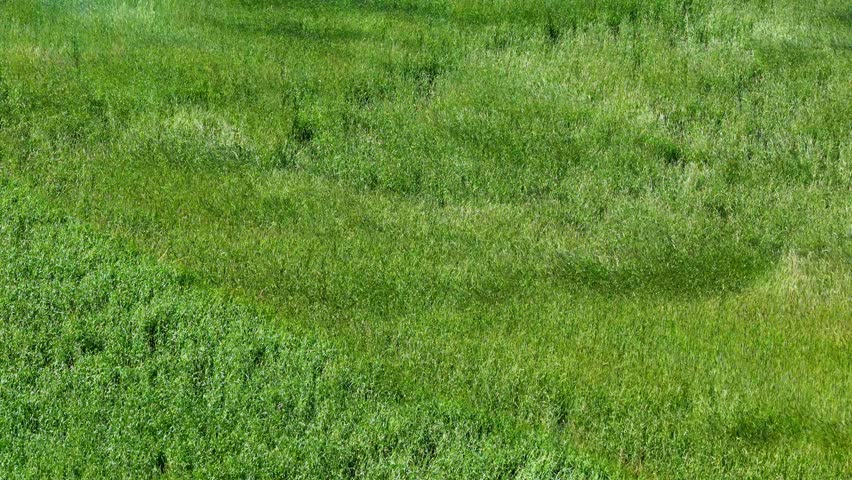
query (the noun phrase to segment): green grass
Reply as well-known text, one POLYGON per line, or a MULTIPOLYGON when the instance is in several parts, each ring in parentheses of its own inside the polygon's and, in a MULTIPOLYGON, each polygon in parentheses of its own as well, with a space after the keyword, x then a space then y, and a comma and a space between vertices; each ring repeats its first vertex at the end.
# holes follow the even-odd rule
POLYGON ((20 1, 0 3, 0 237, 0 327, 7 342, 0 369, 0 468, 11 476, 200 476, 512 478, 630 477, 647 478, 842 478, 852 475, 852 347, 852 10, 842 0, 800 1, 359 0, 313 1, 20 1))
POLYGON ((3 180, 0 201, 0 255, 4 260, 0 273, 0 332, 9 346, 1 355, 0 465, 5 477, 61 478, 65 477, 138 478, 166 474, 177 477, 345 478, 362 475, 379 478, 401 474, 412 477, 494 477, 513 472, 525 478, 558 475, 574 478, 599 478, 603 475, 554 435, 525 428, 510 417, 428 399, 407 402, 395 386, 386 383, 370 364, 341 354, 317 339, 292 336, 277 320, 214 293, 192 287, 189 275, 154 264, 44 206, 32 193, 3 180))

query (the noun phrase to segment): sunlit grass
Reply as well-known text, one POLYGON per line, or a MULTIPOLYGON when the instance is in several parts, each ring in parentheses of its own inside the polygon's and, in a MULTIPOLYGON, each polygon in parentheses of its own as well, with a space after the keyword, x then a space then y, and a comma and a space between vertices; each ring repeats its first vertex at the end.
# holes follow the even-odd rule
MULTIPOLYGON (((0 5, 0 172, 37 204, 49 202, 112 250, 129 245, 139 253, 115 262, 183 272, 186 285, 168 295, 179 304, 185 295, 212 296, 238 310, 192 306, 199 330, 188 324, 184 332, 218 352, 211 325, 247 322, 243 308, 261 310, 265 329, 311 338, 333 349, 342 382, 348 365, 382 388, 357 408, 392 397, 404 410, 445 403, 495 425, 494 437, 473 437, 472 443, 510 437, 515 453, 556 462, 526 475, 537 478, 594 459, 585 473, 694 478, 790 477, 835 478, 849 474, 850 311, 852 102, 850 9, 842 2, 500 1, 152 2, 18 2, 0 5)), ((380 452, 359 471, 368 476, 513 476, 494 465, 514 455, 501 450, 475 461, 447 420, 437 427, 449 440, 445 471, 412 453, 398 464, 380 452), (406 471, 407 461, 427 463, 406 471)), ((114 445, 144 449, 157 469, 157 449, 191 451, 187 443, 156 444, 155 437, 125 437, 114 445)), ((350 411, 349 390, 328 388, 330 418, 364 417, 350 411)), ((62 253, 17 246, 9 254, 49 269, 62 253)), ((27 336, 20 303, 5 299, 7 329, 27 336)), ((81 438, 95 434, 85 415, 119 415, 109 404, 78 412, 81 438)), ((81 394, 94 387, 85 373, 56 370, 54 382, 78 381, 81 394)), ((338 440, 321 439, 313 452, 354 448, 343 432, 338 440)), ((400 415, 402 424, 425 428, 436 411, 400 415)), ((300 470, 308 476, 345 476, 347 471, 326 464, 300 470)), ((123 307, 104 313, 99 327, 129 321, 123 307)), ((21 417, 8 413, 4 441, 14 445, 21 417)), ((59 239, 69 234, 56 215, 41 223, 59 239)), ((35 277, 33 291, 48 297, 54 286, 47 276, 35 277)), ((5 224, 13 228, 25 207, 9 201, 5 224)), ((226 475, 234 471, 210 458, 203 475, 226 475)), ((7 355, 12 365, 25 364, 24 343, 7 355)), ((263 472, 295 475, 297 460, 263 472)), ((287 376, 279 372, 252 385, 264 389, 287 376)), ((47 415, 48 404, 34 398, 32 416, 47 415)), ((149 280, 129 277, 123 287, 144 289, 149 280)), ((120 356, 123 347, 105 337, 103 348, 120 356)), ((66 318, 69 335, 84 335, 83 328, 66 318)), ((247 325, 227 348, 252 337, 247 325)), ((381 450, 381 427, 368 443, 381 450)), ((46 311, 32 307, 32 315, 47 323, 46 311)), ((3 465, 27 462, 9 453, 3 465)), ((17 383, 8 391, 19 398, 24 384, 17 383)), ((240 436, 247 423, 228 426, 240 436)))

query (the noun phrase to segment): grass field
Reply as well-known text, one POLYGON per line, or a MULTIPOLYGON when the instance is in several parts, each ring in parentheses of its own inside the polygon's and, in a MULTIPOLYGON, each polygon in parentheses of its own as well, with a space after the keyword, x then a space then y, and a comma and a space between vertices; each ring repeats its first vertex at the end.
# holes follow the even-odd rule
POLYGON ((852 7, 844 0, 207 0, 0 0, 0 431, 0 478, 793 478, 852 478, 852 7))

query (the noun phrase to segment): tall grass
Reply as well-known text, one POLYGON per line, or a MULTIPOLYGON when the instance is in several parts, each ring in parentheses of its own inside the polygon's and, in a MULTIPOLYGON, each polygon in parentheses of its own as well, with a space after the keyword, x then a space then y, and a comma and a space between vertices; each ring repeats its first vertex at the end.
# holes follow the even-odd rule
MULTIPOLYGON (((852 102, 850 9, 841 1, 493 1, 455 0, 135 2, 21 2, 0 5, 0 171, 114 244, 128 243, 157 268, 179 268, 195 290, 259 309, 289 331, 334 347, 349 362, 372 372, 406 408, 448 403, 462 412, 491 412, 513 429, 547 437, 547 452, 577 449, 576 458, 596 458, 601 472, 650 477, 842 477, 849 474, 850 311, 852 102)), ((459 476, 497 476, 493 454, 478 471, 447 470, 459 476)), ((198 307, 198 338, 210 339, 205 307, 198 307)), ((404 416, 406 425, 421 425, 438 412, 420 415, 404 416)), ((230 311, 215 315, 222 326, 245 317, 230 311)), ((211 463, 207 475, 230 472, 211 463)), ((16 249, 22 259, 45 254, 16 249)))

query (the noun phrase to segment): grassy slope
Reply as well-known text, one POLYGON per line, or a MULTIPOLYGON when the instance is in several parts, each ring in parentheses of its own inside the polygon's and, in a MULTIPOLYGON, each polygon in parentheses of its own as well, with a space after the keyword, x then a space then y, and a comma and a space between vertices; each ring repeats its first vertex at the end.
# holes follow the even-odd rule
POLYGON ((293 336, 272 317, 192 285, 191 277, 153 263, 47 207, 31 192, 0 178, 0 332, 7 347, 0 356, 0 466, 5 478, 143 478, 162 474, 203 478, 251 475, 255 478, 349 478, 353 476, 425 478, 498 477, 512 472, 527 479, 556 475, 575 478, 602 478, 605 471, 574 454, 553 435, 522 428, 512 418, 426 399, 407 399, 357 360, 346 357, 315 339, 293 336))
POLYGON ((6 21, 0 27, 0 166, 79 218, 165 263, 179 265, 205 286, 223 289, 272 310, 299 333, 319 336, 377 375, 385 388, 407 398, 458 404, 473 411, 497 412, 643 476, 848 476, 850 363, 850 121, 852 115, 850 10, 841 2, 568 2, 505 1, 217 2, 204 8, 185 2, 18 2, 0 7, 6 21))

